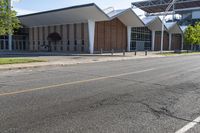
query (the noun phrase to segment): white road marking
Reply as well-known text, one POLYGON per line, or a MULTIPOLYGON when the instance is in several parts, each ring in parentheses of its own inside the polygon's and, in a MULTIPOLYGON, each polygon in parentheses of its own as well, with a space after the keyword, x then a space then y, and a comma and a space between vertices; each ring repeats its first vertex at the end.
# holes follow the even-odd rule
POLYGON ((200 116, 198 117, 194 120, 186 125, 182 128, 175 132, 176 133, 185 133, 196 125, 200 122, 200 116))
POLYGON ((4 93, 0 93, 0 96, 6 96, 19 94, 24 93, 35 91, 47 89, 52 88, 56 89, 56 87, 59 87, 69 85, 84 83, 95 81, 107 79, 112 78, 118 77, 125 76, 133 74, 135 74, 151 71, 155 69, 153 67, 152 69, 148 69, 139 71, 132 72, 119 74, 118 75, 104 76, 96 78, 95 78, 84 80, 77 81, 64 83, 60 84, 57 84, 46 86, 35 88, 28 89, 24 90, 21 90, 13 92, 4 93))

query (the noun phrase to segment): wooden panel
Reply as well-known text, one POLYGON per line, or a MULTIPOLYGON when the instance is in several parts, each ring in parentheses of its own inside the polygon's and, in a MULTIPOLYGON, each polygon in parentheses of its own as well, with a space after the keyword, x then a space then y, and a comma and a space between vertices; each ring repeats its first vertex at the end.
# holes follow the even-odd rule
POLYGON ((37 41, 38 40, 38 36, 37 27, 34 27, 34 40, 37 41))
POLYGON ((81 24, 77 24, 76 27, 76 35, 77 39, 76 37, 77 40, 82 40, 81 37, 81 24))
POLYGON ((45 38, 45 27, 42 27, 42 41, 43 41, 47 40, 45 38))
POLYGON ((37 32, 38 37, 38 41, 41 41, 42 39, 42 27, 38 27, 37 30, 38 34, 37 32))
POLYGON ((96 22, 95 27, 95 31, 94 44, 94 51, 98 51, 98 26, 99 22, 96 22))
POLYGON ((34 27, 34 41, 35 39, 34 51, 38 51, 38 28, 36 27, 34 27))
POLYGON ((123 43, 123 49, 127 49, 127 43, 128 45, 127 38, 127 28, 124 24, 123 27, 123 39, 122 37, 123 43))
POLYGON ((121 23, 118 21, 116 21, 116 23, 117 27, 116 25, 117 29, 116 27, 117 31, 116 32, 117 36, 116 41, 117 39, 116 44, 116 49, 118 50, 123 49, 122 46, 122 35, 123 31, 121 27, 121 23))
POLYGON ((67 41, 70 40, 70 25, 68 23, 66 26, 66 31, 67 35, 66 33, 67 41))
POLYGON ((155 51, 159 51, 161 48, 160 44, 161 42, 161 36, 160 32, 156 32, 155 37, 155 51))
POLYGON ((70 47, 70 51, 74 51, 74 26, 75 25, 71 24, 69 26, 69 35, 70 47))
POLYGON ((81 23, 80 23, 76 25, 76 30, 77 44, 77 51, 81 51, 82 42, 81 33, 81 23))
POLYGON ((50 26, 50 32, 48 33, 53 33, 54 31, 54 26, 50 26))
MULTIPOLYGON (((160 51, 161 49, 161 32, 156 32, 155 39, 155 51, 160 51)), ((164 33, 163 46, 163 50, 168 50, 169 48, 169 36, 167 32, 164 33)))
POLYGON ((117 40, 117 36, 116 32, 117 30, 116 19, 115 19, 111 21, 111 49, 117 50, 116 49, 116 47, 117 43, 116 45, 117 40))
POLYGON ((95 36, 95 51, 100 51, 101 47, 104 51, 111 51, 112 49, 116 50, 121 51, 124 49, 126 49, 127 43, 127 29, 125 25, 118 19, 114 19, 114 20, 102 22, 98 22, 96 23, 95 36))
POLYGON ((181 35, 179 34, 173 34, 172 37, 172 50, 181 50, 181 35))
POLYGON ((62 38, 65 43, 66 43, 67 39, 67 28, 66 30, 67 26, 68 25, 63 25, 63 37, 62 38))
POLYGON ((163 50, 169 50, 169 34, 166 32, 165 31, 164 37, 163 50))
MULTIPOLYGON (((33 29, 31 28, 29 28, 29 50, 32 51, 33 49, 33 29)), ((16 47, 16 46, 15 45, 15 47, 16 47)))
POLYGON ((84 40, 84 23, 81 23, 81 40, 84 40))
POLYGON ((88 24, 86 23, 84 23, 84 39, 85 47, 84 45, 85 48, 85 52, 88 52, 89 50, 89 45, 88 38, 89 40, 88 31, 88 24))
POLYGON ((105 45, 103 46, 105 46, 103 50, 108 51, 111 49, 111 38, 110 40, 111 36, 111 30, 110 23, 111 22, 107 21, 105 23, 105 45))
MULTIPOLYGON (((56 44, 56 48, 57 46, 56 51, 61 51, 61 41, 57 41, 56 44)), ((61 30, 61 26, 59 25, 56 26, 56 31, 61 37, 62 40, 61 30)))
POLYGON ((105 41, 105 33, 104 28, 105 30, 104 23, 105 22, 102 22, 98 24, 98 44, 97 48, 98 50, 103 49, 105 49, 104 43, 105 41))

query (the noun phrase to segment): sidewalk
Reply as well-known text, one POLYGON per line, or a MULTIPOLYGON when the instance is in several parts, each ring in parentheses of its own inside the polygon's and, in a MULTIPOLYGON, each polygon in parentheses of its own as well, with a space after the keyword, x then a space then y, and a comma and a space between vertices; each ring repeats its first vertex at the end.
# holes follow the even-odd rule
POLYGON ((63 66, 80 64, 93 63, 98 62, 117 61, 135 59, 147 58, 164 57, 155 53, 157 52, 148 52, 148 57, 147 55, 146 57, 144 52, 138 52, 136 57, 134 53, 135 52, 127 52, 125 56, 124 57, 122 53, 116 53, 113 55, 109 54, 111 53, 99 55, 101 54, 95 55, 82 54, 80 55, 73 55, 55 54, 50 56, 46 55, 44 55, 41 53, 28 55, 28 54, 19 55, 15 54, 11 55, 7 55, 7 56, 16 57, 28 58, 37 59, 44 59, 49 61, 47 62, 30 63, 22 64, 16 64, 4 65, 0 65, 0 71, 5 70, 23 69, 30 68, 34 68, 52 66, 63 66))

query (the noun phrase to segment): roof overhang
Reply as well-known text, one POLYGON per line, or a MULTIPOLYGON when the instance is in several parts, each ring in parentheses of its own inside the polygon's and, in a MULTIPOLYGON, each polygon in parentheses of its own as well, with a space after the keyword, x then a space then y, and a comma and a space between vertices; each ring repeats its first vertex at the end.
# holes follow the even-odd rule
POLYGON ((141 20, 131 8, 129 8, 113 16, 111 16, 111 19, 117 18, 127 26, 136 27, 141 27, 145 26, 143 22, 141 20))
POLYGON ((19 16, 18 16, 22 24, 28 27, 35 27, 42 26, 55 25, 66 24, 77 23, 81 23, 86 22, 89 20, 98 21, 102 21, 109 20, 109 18, 96 4, 92 3, 93 4, 88 4, 84 5, 76 6, 54 10, 37 13, 27 15, 19 16))
MULTIPOLYGON (((145 26, 149 28, 150 30, 155 31, 161 31, 162 29, 162 22, 160 18, 158 17, 154 17, 154 18, 146 22, 145 26)), ((164 30, 167 30, 166 26, 164 24, 164 30)), ((144 23, 144 19, 148 19, 146 18, 144 18, 143 21, 144 23)))
POLYGON ((166 28, 167 26, 167 30, 169 33, 176 34, 183 34, 183 32, 179 25, 175 22, 171 22, 169 23, 165 23, 166 28))

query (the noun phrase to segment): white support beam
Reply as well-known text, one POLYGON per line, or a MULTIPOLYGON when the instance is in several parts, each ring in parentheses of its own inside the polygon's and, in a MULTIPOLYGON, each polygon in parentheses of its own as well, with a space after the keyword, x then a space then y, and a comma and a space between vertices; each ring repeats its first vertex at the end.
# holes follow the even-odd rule
POLYGON ((152 51, 156 50, 155 49, 155 32, 156 31, 152 30, 152 51))
POLYGON ((95 31, 95 21, 91 20, 88 20, 88 26, 89 40, 89 50, 90 54, 93 54, 94 52, 94 45, 95 31))
POLYGON ((131 42, 131 29, 132 27, 131 26, 127 26, 127 51, 130 52, 131 42))
POLYGON ((172 33, 169 33, 169 50, 171 50, 172 42, 172 33))
POLYGON ((162 19, 162 25, 161 38, 161 50, 160 50, 162 54, 163 50, 164 36, 164 24, 165 18, 167 15, 167 13, 171 8, 177 0, 172 0, 171 4, 170 2, 165 11, 165 13, 162 19))

